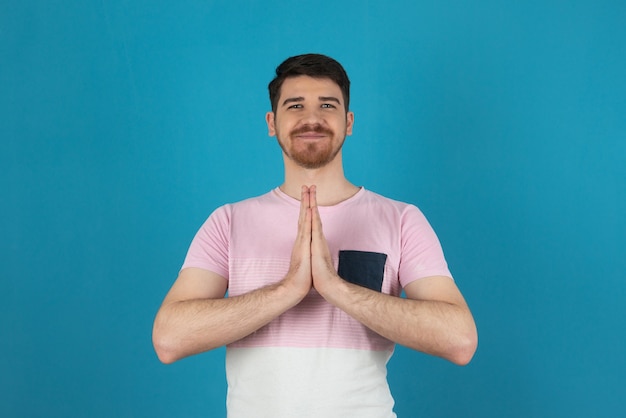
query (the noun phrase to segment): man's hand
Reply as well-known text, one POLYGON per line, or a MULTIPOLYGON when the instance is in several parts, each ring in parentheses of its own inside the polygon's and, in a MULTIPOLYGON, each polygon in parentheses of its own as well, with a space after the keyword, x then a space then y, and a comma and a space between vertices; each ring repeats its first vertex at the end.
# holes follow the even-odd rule
POLYGON ((298 224, 298 231, 292 252, 289 272, 283 282, 291 289, 295 289, 303 298, 308 293, 312 286, 322 295, 340 280, 334 267, 333 261, 322 229, 322 225, 317 204, 316 186, 302 186, 300 214, 298 224))
POLYGON ((323 296, 341 280, 334 266, 331 254, 325 237, 323 231, 321 220, 317 204, 316 191, 316 186, 311 186, 309 190, 311 211, 311 264, 313 285, 319 293, 323 296))
POLYGON ((307 295, 312 286, 311 250, 312 234, 311 222, 312 218, 311 210, 310 191, 308 187, 303 185, 301 195, 301 204, 298 225, 298 230, 291 256, 290 268, 283 282, 286 285, 298 293, 303 298, 307 295))

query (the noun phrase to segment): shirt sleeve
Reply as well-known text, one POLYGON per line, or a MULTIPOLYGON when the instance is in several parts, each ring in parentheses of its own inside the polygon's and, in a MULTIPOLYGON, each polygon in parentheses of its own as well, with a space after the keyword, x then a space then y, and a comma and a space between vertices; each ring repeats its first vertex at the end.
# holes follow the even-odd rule
POLYGON ((230 223, 230 205, 225 205, 215 210, 204 223, 196 234, 190 245, 185 259, 181 269, 193 267, 208 270, 218 274, 222 277, 228 279, 229 275, 229 261, 228 257, 229 251, 230 223))
POLYGON ((403 212, 401 219, 401 256, 399 270, 399 279, 402 286, 404 287, 413 281, 426 277, 437 276, 443 276, 452 277, 447 265, 440 242, 435 232, 422 212, 416 207, 412 205, 408 205, 403 212))

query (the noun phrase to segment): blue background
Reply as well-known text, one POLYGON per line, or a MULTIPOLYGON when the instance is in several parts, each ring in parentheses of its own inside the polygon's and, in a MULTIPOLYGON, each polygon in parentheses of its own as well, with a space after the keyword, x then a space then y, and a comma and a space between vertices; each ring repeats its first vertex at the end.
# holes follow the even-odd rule
POLYGON ((211 211, 221 204, 263 193, 283 181, 280 148, 266 134, 264 115, 269 108, 266 88, 276 65, 289 55, 320 51, 342 61, 351 78, 355 131, 344 149, 346 172, 351 181, 388 196, 420 205, 438 232, 452 270, 475 315, 481 343, 472 364, 463 368, 399 347, 388 369, 400 417, 612 417, 626 414, 626 284, 626 3, 620 0, 552 1, 338 1, 325 3, 262 1, 2 1, 0 8, 0 276, 0 415, 10 417, 95 417, 224 416, 225 385, 222 348, 166 367, 158 362, 151 346, 151 325, 157 308, 176 276, 192 236, 211 211))

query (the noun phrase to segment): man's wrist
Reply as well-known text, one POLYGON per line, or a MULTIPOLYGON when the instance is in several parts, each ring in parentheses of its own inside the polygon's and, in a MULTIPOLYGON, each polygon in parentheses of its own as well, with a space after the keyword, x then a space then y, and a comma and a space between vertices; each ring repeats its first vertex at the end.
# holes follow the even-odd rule
POLYGON ((285 299, 292 300, 294 306, 298 304, 310 291, 310 285, 308 288, 300 283, 292 276, 288 274, 284 279, 277 284, 278 290, 280 293, 280 297, 285 299))

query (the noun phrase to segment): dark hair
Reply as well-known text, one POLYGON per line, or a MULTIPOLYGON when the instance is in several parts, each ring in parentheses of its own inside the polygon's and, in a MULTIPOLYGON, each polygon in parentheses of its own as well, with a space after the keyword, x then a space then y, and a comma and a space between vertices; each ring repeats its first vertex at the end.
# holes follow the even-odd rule
POLYGON ((294 56, 287 59, 276 68, 276 76, 268 85, 270 100, 273 112, 276 112, 277 107, 282 85, 285 79, 303 75, 315 78, 328 78, 337 84, 340 88, 342 92, 346 113, 349 107, 350 83, 348 76, 341 64, 335 60, 327 56, 319 54, 304 54, 302 55, 294 56))

